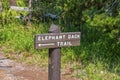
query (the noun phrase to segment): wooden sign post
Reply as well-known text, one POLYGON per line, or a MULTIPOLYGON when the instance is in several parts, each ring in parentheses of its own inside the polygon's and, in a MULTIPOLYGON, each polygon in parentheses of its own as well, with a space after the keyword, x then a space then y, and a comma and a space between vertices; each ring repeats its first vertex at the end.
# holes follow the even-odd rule
POLYGON ((10 2, 9 1, 10 5, 11 6, 16 6, 17 4, 16 0, 9 0, 10 2))
MULTIPOLYGON (((61 60, 61 56, 60 52, 61 54, 60 50, 61 51, 60 47, 56 47, 58 48, 50 48, 49 51, 49 67, 48 72, 49 72, 48 76, 48 80, 62 80, 60 78, 60 74, 61 60)), ((61 31, 59 27, 55 25, 51 25, 49 32, 52 33, 60 33, 61 31)))
POLYGON ((81 36, 80 32, 73 32, 61 33, 61 31, 59 27, 55 25, 52 24, 49 31, 49 34, 41 34, 35 35, 34 41, 34 45, 35 49, 38 49, 49 48, 49 71, 48 69, 49 73, 48 78, 50 80, 61 80, 60 78, 60 74, 61 60, 61 56, 60 51, 61 53, 61 47, 70 46, 79 46, 80 44, 80 34, 81 36))

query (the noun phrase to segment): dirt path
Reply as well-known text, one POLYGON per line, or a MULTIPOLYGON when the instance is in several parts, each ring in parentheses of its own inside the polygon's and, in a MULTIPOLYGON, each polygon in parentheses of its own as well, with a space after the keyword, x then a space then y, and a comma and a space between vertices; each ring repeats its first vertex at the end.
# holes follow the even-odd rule
MULTIPOLYGON (((0 54, 0 80, 48 80, 48 74, 47 70, 42 68, 38 68, 37 66, 27 66, 26 64, 22 63, 15 62, 14 60, 9 60, 11 59, 5 58, 2 54, 1 52, 0 54)), ((62 79, 60 80, 76 80, 78 79, 73 79, 68 75, 62 75, 62 79)))

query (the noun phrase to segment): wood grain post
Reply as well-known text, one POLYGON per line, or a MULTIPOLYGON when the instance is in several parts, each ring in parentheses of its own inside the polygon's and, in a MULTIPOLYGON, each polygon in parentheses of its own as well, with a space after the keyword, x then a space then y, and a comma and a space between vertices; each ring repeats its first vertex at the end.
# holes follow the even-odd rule
POLYGON ((17 5, 16 0, 10 0, 10 6, 16 6, 17 5))
MULTIPOLYGON (((59 47, 55 48, 50 48, 49 51, 49 67, 48 72, 49 72, 48 76, 48 80, 60 80, 61 78, 60 74, 61 74, 60 70, 61 66, 61 48, 59 47)), ((60 33, 61 31, 59 27, 55 25, 52 24, 49 31, 51 33, 60 33)))

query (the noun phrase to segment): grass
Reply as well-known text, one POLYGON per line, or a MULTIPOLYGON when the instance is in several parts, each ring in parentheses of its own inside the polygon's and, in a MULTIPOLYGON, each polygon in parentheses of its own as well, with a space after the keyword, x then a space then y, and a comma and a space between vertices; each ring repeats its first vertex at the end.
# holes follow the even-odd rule
MULTIPOLYGON (((77 47, 70 47, 62 48, 62 53, 61 51, 62 57, 62 68, 64 65, 64 69, 66 67, 72 68, 72 69, 77 72, 72 75, 75 77, 76 77, 81 80, 119 80, 120 78, 120 66, 119 61, 120 63, 120 59, 119 55, 116 55, 118 51, 119 54, 119 47, 117 47, 118 49, 116 53, 111 52, 106 50, 106 43, 99 40, 94 42, 90 42, 86 40, 82 40, 81 43, 81 45, 77 47), (70 63, 70 65, 67 64, 70 63), (73 64, 74 62, 74 66, 73 64)), ((48 49, 36 50, 34 48, 34 34, 37 34, 48 33, 49 27, 49 26, 50 25, 41 23, 37 25, 35 24, 31 25, 29 28, 21 24, 17 23, 12 23, 5 25, 0 28, 0 48, 4 51, 6 56, 10 57, 11 59, 15 59, 19 61, 25 62, 25 63, 33 65, 37 65, 41 67, 47 67, 48 65, 48 49)))
MULTIPOLYGON (((93 20, 92 22, 87 21, 88 24, 83 25, 83 30, 81 38, 81 45, 77 47, 70 47, 62 48, 61 54, 62 56, 62 68, 69 68, 73 70, 74 71, 72 76, 76 77, 79 80, 120 80, 120 41, 116 41, 112 39, 109 39, 110 34, 105 35, 102 30, 103 29, 104 31, 105 27, 104 24, 107 24, 102 20, 100 18, 100 21, 93 20), (98 26, 102 25, 102 29, 98 26), (92 26, 97 26, 96 28, 92 26), (92 27, 89 26, 91 25, 92 27)), ((13 17, 17 15, 22 12, 8 10, 8 2, 3 0, 3 11, 1 15, 0 16, 0 42, 0 50, 4 51, 5 55, 10 58, 21 62, 25 62, 27 64, 33 65, 37 65, 41 67, 47 67, 48 65, 48 49, 36 50, 34 48, 34 34, 37 34, 48 33, 50 25, 47 23, 32 24, 31 27, 24 25, 23 26, 23 21, 18 20, 13 17)), ((64 24, 61 22, 60 21, 62 31, 64 32, 73 31, 78 31, 79 27, 74 27, 74 25, 72 24, 67 24, 71 22, 66 22, 66 24, 64 24)), ((23 0, 17 2, 18 6, 26 6, 26 4, 24 4, 23 0)), ((114 23, 119 22, 119 19, 113 19, 114 23)), ((23 12, 22 13, 26 14, 28 13, 23 12)), ((108 19, 109 22, 112 19, 108 19)), ((98 17, 94 19, 99 19, 98 17)), ((112 25, 113 25, 112 21, 111 24, 112 25)), ((114 34, 114 29, 113 32, 114 34)))

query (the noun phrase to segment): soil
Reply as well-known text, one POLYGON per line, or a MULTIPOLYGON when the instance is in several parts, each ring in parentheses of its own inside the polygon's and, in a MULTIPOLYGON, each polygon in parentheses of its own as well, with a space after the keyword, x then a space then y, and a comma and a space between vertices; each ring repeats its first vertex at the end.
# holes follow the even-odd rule
MULTIPOLYGON (((1 52, 0 55, 0 80, 48 80, 48 73, 46 69, 44 68, 40 68, 34 65, 33 66, 29 65, 25 65, 27 64, 20 62, 22 63, 18 62, 14 61, 16 60, 10 60, 10 59, 3 56, 1 52)), ((70 74, 64 75, 63 73, 62 76, 61 80, 78 80, 73 78, 72 78, 70 74)))

